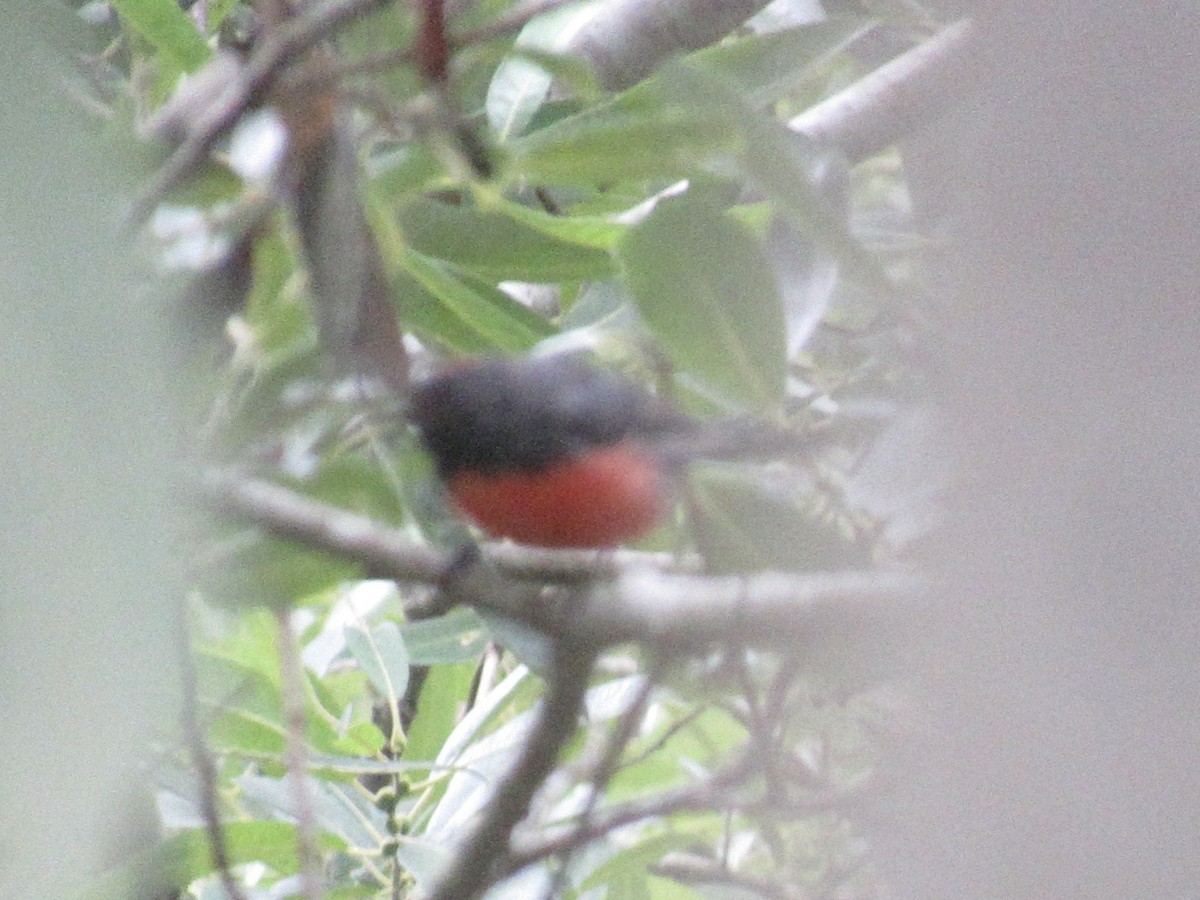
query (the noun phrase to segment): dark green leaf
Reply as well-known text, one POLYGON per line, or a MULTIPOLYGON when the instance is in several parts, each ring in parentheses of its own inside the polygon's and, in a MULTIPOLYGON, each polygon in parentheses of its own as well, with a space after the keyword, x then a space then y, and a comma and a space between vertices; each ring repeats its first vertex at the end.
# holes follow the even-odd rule
POLYGON ((397 702, 403 697, 409 678, 409 662, 408 653, 399 629, 394 622, 385 622, 373 629, 350 627, 345 630, 345 639, 350 652, 381 696, 391 702, 397 702))
POLYGON ((756 473, 742 467, 714 465, 696 469, 691 480, 696 519, 694 523, 709 565, 717 572, 743 572, 770 569, 796 571, 835 571, 869 564, 871 557, 871 541, 857 539, 847 524, 839 520, 835 511, 822 511, 814 498, 799 498, 768 491, 756 473))
POLYGON ((881 293, 892 295, 894 289, 878 263, 850 233, 841 217, 830 208, 819 186, 819 179, 829 165, 828 152, 818 148, 803 136, 791 131, 782 123, 748 105, 741 96, 718 79, 681 64, 667 66, 654 78, 659 90, 664 94, 706 110, 717 122, 716 127, 735 133, 739 136, 739 164, 750 185, 761 191, 796 228, 834 256, 849 273, 881 293))
POLYGON ((785 321, 771 269, 761 247, 744 228, 703 197, 694 199, 686 195, 661 200, 647 219, 629 231, 620 244, 619 256, 625 267, 629 288, 645 321, 682 371, 693 375, 723 395, 762 410, 773 405, 782 397, 786 362, 785 321))
POLYGON ((571 281, 605 277, 614 273, 612 257, 601 250, 553 237, 544 230, 536 229, 507 215, 465 206, 455 206, 422 198, 404 206, 399 215, 400 227, 409 246, 422 254, 449 261, 490 278, 540 282, 571 281))
POLYGON ((182 70, 190 72, 199 68, 210 57, 210 51, 203 37, 175 0, 113 0, 112 4, 124 19, 156 48, 179 66, 182 70))
POLYGON ((407 277, 401 275, 396 281, 401 316, 405 323, 443 344, 468 352, 519 352, 527 350, 552 331, 548 324, 503 292, 471 282, 445 263, 409 249, 402 255, 407 277))
POLYGON ((762 34, 741 36, 699 50, 688 57, 688 64, 725 80, 731 88, 741 93, 748 104, 758 106, 768 103, 793 90, 811 75, 813 69, 840 52, 875 26, 873 21, 855 17, 842 17, 762 34))
POLYGON ((443 616, 404 624, 401 631, 413 665, 429 665, 460 662, 475 659, 483 649, 487 638, 486 628, 475 612, 466 608, 458 608, 443 616))
POLYGON ((568 117, 510 143, 510 163, 515 173, 539 183, 588 185, 646 179, 676 179, 700 172, 736 150, 736 136, 725 126, 724 117, 686 102, 671 102, 647 89, 636 93, 628 92, 609 104, 568 117))

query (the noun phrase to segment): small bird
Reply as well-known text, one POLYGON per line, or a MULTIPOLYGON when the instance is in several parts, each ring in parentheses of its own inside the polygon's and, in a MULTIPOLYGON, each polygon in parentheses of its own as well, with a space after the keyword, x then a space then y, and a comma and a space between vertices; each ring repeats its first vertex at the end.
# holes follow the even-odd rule
POLYGON ((591 365, 577 355, 489 359, 462 364, 415 387, 410 411, 455 507, 491 535, 545 548, 606 548, 641 537, 665 517, 671 506, 672 480, 687 463, 698 458, 725 459, 795 451, 798 438, 752 419, 728 419, 708 423, 689 417, 617 374, 591 365))

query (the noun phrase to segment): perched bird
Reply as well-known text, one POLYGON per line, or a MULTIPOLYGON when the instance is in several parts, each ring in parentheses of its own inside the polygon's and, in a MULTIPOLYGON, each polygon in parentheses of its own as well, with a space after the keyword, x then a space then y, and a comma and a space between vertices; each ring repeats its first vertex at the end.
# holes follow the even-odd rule
POLYGON ((590 364, 576 355, 479 360, 455 367, 416 386, 410 411, 455 507, 491 535, 547 548, 602 548, 639 538, 661 520, 671 507, 671 480, 690 460, 732 458, 795 451, 798 437, 751 419, 728 419, 707 423, 685 415, 623 377, 590 364))

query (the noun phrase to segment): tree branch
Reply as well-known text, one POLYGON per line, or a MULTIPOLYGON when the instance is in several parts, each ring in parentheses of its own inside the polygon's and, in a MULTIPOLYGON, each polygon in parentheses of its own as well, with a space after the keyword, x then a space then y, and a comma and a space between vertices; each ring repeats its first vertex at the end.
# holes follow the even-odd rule
POLYGON ((882 66, 838 93, 813 106, 789 121, 788 126, 820 144, 836 148, 854 162, 866 159, 906 136, 949 106, 952 99, 961 101, 964 78, 974 41, 974 30, 970 20, 964 19, 944 29, 932 38, 882 66))
POLYGON ((610 90, 619 90, 631 86, 655 71, 665 60, 678 54, 707 46, 719 40, 767 4, 767 0, 726 0, 718 4, 710 0, 606 0, 570 41, 565 52, 582 57, 591 65, 601 85, 610 90))
POLYGON ((796 888, 781 884, 776 881, 733 871, 716 860, 688 853, 675 852, 665 855, 662 859, 647 868, 651 873, 686 884, 698 886, 733 887, 740 893, 746 892, 772 900, 800 900, 811 895, 796 888))
POLYGON ((304 691, 305 678, 288 608, 275 609, 277 628, 277 645, 280 661, 281 688, 285 728, 285 759, 292 790, 297 838, 297 849, 303 894, 306 900, 320 900, 324 893, 323 865, 317 845, 315 816, 308 777, 304 691))
POLYGON ((500 785, 483 812, 483 817, 463 848, 457 854, 452 868, 430 896, 429 900, 467 900, 477 896, 500 875, 496 863, 506 855, 512 830, 526 815, 533 795, 552 771, 561 749, 573 735, 596 653, 567 641, 558 641, 556 645, 549 678, 549 689, 541 705, 539 717, 517 764, 500 785))
POLYGON ((233 127, 246 110, 261 100, 284 72, 308 50, 346 24, 374 9, 385 5, 387 0, 330 0, 273 29, 239 70, 232 73, 213 101, 198 109, 186 136, 144 191, 136 198, 126 218, 134 226, 143 223, 159 202, 197 167, 219 139, 233 127))
POLYGON ((688 812, 729 813, 776 812, 784 806, 812 813, 846 809, 861 801, 867 790, 865 786, 850 792, 815 792, 804 798, 774 796, 766 793, 756 797, 736 797, 733 792, 759 773, 753 754, 743 754, 740 759, 701 782, 597 810, 583 827, 558 830, 548 836, 522 841, 515 846, 505 862, 505 874, 510 875, 551 856, 558 856, 620 828, 650 819, 660 819, 674 814, 688 812))
POLYGON ((178 650, 181 668, 181 719, 184 733, 190 748, 199 788, 199 801, 210 853, 220 882, 230 900, 247 900, 233 873, 225 833, 222 825, 217 795, 218 772, 207 744, 201 719, 197 668, 194 648, 188 621, 188 610, 182 597, 177 610, 178 650))
MULTIPOLYGON (((455 556, 415 540, 405 532, 383 526, 366 516, 316 501, 288 487, 229 468, 212 468, 205 471, 200 482, 206 500, 224 514, 257 525, 279 537, 329 551, 362 564, 370 576, 406 582, 438 583, 455 560, 455 556)), ((621 569, 633 566, 653 567, 660 570, 695 571, 699 561, 664 553, 644 553, 626 550, 604 551, 552 551, 495 542, 482 547, 485 558, 508 577, 566 584, 614 577, 621 569)))
MULTIPOLYGON (((922 585, 908 574, 857 571, 807 574, 768 572, 746 575, 713 576, 666 571, 657 566, 665 557, 624 551, 606 554, 545 551, 511 545, 488 545, 483 558, 504 576, 564 583, 590 582, 592 589, 581 593, 565 615, 561 604, 530 603, 527 591, 471 590, 471 578, 456 578, 456 600, 515 619, 548 635, 593 648, 634 641, 677 651, 730 643, 795 650, 798 645, 814 645, 898 626, 912 617, 912 602, 922 585)), ((372 577, 443 584, 453 558, 394 529, 383 527, 364 516, 314 501, 287 488, 226 470, 212 470, 203 479, 208 498, 224 512, 262 527, 274 534, 361 563, 372 577)))

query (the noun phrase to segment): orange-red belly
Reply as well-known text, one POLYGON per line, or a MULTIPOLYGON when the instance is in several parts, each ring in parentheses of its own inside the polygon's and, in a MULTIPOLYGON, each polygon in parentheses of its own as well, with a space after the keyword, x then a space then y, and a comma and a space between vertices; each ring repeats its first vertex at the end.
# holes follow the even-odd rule
POLYGON ((642 536, 662 518, 666 510, 666 489, 659 465, 651 455, 626 442, 594 450, 535 472, 523 471, 488 474, 462 471, 450 478, 449 489, 457 507, 490 534, 537 546, 556 548, 604 548, 642 536))

